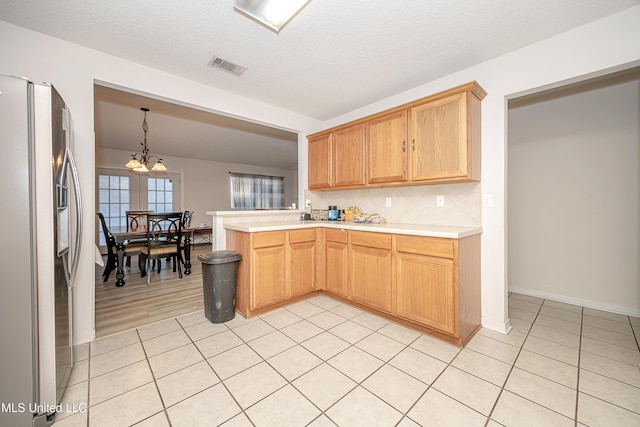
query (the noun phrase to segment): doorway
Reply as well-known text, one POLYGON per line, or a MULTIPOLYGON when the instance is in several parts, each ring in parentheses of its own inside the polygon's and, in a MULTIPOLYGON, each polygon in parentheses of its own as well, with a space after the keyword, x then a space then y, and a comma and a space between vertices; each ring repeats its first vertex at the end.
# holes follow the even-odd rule
POLYGON ((640 72, 638 68, 509 101, 508 116, 508 291, 629 315, 637 315, 640 311, 640 276, 638 267, 640 234, 640 153, 640 72))
MULTIPOLYGON (((167 204, 167 178, 172 179, 171 203, 175 211, 191 210, 195 212, 191 223, 196 225, 211 224, 211 218, 206 211, 230 210, 229 172, 283 176, 285 189, 285 205, 298 202, 297 169, 298 147, 298 133, 249 122, 165 100, 162 96, 142 95, 138 92, 121 90, 104 83, 94 85, 94 104, 96 159, 96 183, 99 188, 100 173, 110 177, 130 176, 128 184, 118 182, 117 193, 109 194, 102 208, 100 194, 96 194, 96 212, 112 211, 113 227, 127 227, 122 221, 125 204, 122 198, 122 185, 129 186, 129 210, 149 209, 159 211, 158 203, 167 204), (143 136, 141 107, 150 108, 147 116, 149 147, 152 153, 161 156, 169 172, 158 175, 151 173, 143 179, 125 169, 124 164, 138 148, 143 136), (155 181, 153 196, 148 184, 154 176, 162 181, 155 181)), ((103 283, 101 275, 102 267, 97 267, 95 277, 95 316, 96 336, 100 337, 108 334, 202 309, 203 303, 200 264, 197 260, 198 251, 212 250, 209 245, 196 246, 192 252, 192 274, 179 279, 172 277, 172 268, 163 266, 160 275, 152 278, 150 287, 141 280, 136 259, 131 259, 131 270, 125 270, 126 285, 116 289, 113 272, 109 282, 103 283)), ((96 222, 96 241, 102 235, 96 222)), ((97 190, 112 191, 111 187, 97 190)))

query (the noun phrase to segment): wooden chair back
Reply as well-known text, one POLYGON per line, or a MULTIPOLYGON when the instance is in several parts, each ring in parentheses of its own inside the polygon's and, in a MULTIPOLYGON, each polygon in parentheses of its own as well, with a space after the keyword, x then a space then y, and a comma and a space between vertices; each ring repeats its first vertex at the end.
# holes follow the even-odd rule
POLYGON ((155 211, 126 211, 126 232, 134 231, 132 232, 146 230, 147 222, 147 214, 151 214, 155 211))
POLYGON ((178 251, 182 236, 182 224, 183 212, 174 212, 170 213, 146 214, 147 238, 150 253, 153 253, 153 247, 175 244, 178 251))
POLYGON ((191 220, 194 213, 194 211, 185 211, 183 216, 182 225, 183 228, 189 228, 191 225, 191 220))
POLYGON ((105 283, 108 279, 111 271, 116 268, 117 263, 116 256, 116 244, 115 239, 108 227, 105 219, 102 213, 98 212, 97 215, 100 221, 101 225, 107 248, 107 261, 104 269, 102 274, 103 278, 105 283))

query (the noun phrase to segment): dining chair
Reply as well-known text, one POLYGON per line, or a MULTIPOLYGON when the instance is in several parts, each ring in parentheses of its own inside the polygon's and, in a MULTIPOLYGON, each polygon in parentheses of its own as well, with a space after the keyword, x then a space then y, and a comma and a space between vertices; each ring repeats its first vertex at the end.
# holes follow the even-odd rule
MULTIPOLYGON (((194 211, 184 211, 182 221, 182 227, 183 229, 191 227, 190 226, 192 217, 194 213, 194 211)), ((185 249, 185 245, 184 238, 182 242, 181 240, 180 251, 179 260, 184 266, 184 261, 187 255, 183 255, 185 249)), ((190 244, 193 245, 193 239, 190 244)))
POLYGON ((150 285, 150 262, 153 260, 158 260, 158 272, 160 272, 160 260, 163 258, 173 258, 173 272, 177 270, 180 278, 182 278, 182 271, 181 267, 182 257, 181 251, 182 243, 182 226, 183 212, 174 212, 169 213, 147 214, 147 240, 146 245, 140 248, 140 256, 141 276, 146 278, 147 285, 150 285))
POLYGON ((116 248, 115 239, 112 234, 109 230, 106 224, 106 221, 102 213, 98 212, 97 215, 100 221, 107 248, 107 260, 102 274, 103 282, 107 282, 110 274, 117 266, 116 248))
MULTIPOLYGON (((146 210, 135 210, 131 211, 125 211, 126 219, 126 231, 129 232, 142 231, 146 230, 147 214, 154 213, 154 211, 146 210)), ((146 244, 146 237, 137 238, 129 240, 129 244, 141 244, 140 247, 144 244, 146 244)), ((138 255, 139 255, 139 251, 134 254, 132 250, 132 254, 126 257, 126 266, 129 267, 131 266, 131 255, 138 255)))
MULTIPOLYGON (((107 260, 102 276, 104 282, 108 281, 109 276, 112 270, 116 269, 117 265, 117 249, 115 239, 113 235, 106 224, 106 220, 102 213, 98 212, 97 215, 100 220, 107 247, 107 260)), ((143 247, 143 243, 139 242, 127 242, 124 246, 124 255, 129 257, 133 255, 139 254, 140 248, 143 247)))
POLYGON ((184 228, 189 228, 191 225, 191 220, 194 213, 194 211, 185 211, 183 215, 182 226, 184 228))

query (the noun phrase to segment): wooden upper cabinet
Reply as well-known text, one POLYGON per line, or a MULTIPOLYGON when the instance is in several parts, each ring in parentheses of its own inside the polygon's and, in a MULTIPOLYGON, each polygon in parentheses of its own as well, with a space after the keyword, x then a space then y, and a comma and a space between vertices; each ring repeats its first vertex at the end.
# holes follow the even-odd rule
POLYGON ((308 139, 308 185, 309 189, 323 189, 330 188, 332 183, 331 174, 331 134, 325 134, 308 139))
POLYGON ((480 181, 481 147, 481 102, 487 93, 473 80, 468 83, 323 131, 309 137, 309 189, 320 189, 374 186, 412 185, 453 182, 480 181))
POLYGON ((413 107, 410 111, 411 153, 411 173, 410 180, 415 181, 457 181, 480 180, 479 125, 479 99, 477 107, 477 118, 475 104, 472 98, 476 98, 467 91, 413 107))
POLYGON ((342 187, 364 185, 365 183, 364 171, 365 149, 364 141, 365 137, 364 132, 364 124, 360 124, 342 129, 333 133, 332 140, 333 187, 342 187))
POLYGON ((408 148, 407 111, 405 110, 367 121, 366 126, 367 172, 367 183, 371 184, 407 181, 407 168, 408 148))

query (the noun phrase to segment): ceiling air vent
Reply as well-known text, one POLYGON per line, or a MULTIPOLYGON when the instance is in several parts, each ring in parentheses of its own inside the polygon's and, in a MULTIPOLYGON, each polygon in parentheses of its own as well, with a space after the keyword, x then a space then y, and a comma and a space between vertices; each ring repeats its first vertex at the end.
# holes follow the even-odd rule
POLYGON ((215 68, 228 72, 237 76, 239 76, 248 68, 243 66, 236 64, 224 59, 217 56, 215 56, 209 61, 208 65, 215 68))

